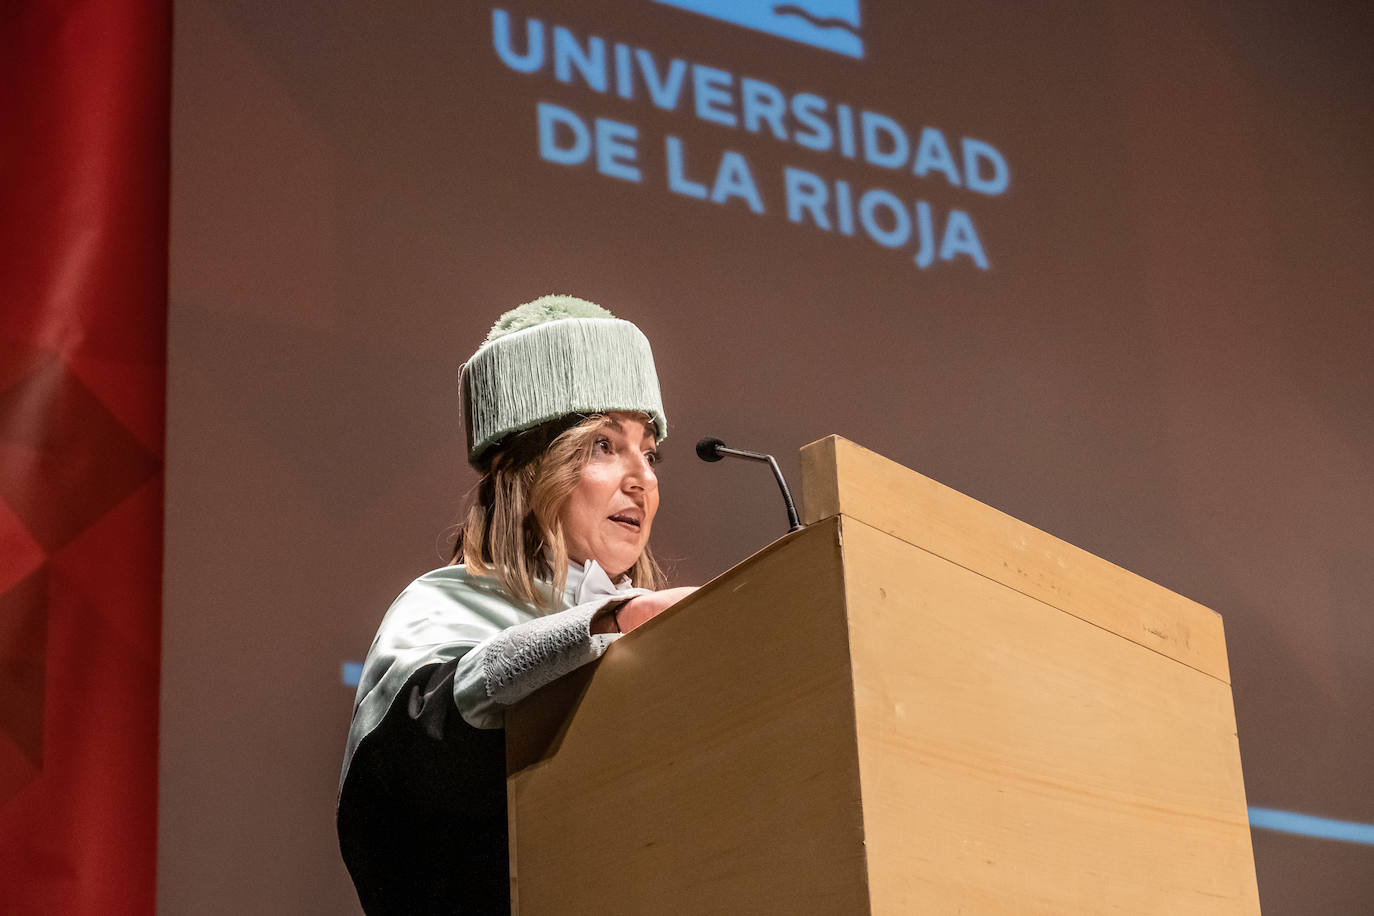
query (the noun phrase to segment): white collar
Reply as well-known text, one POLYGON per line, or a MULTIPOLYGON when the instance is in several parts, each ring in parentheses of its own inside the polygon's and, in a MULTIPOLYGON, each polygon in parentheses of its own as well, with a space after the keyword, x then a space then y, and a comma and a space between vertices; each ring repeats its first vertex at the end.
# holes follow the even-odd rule
POLYGON ((588 560, 581 566, 570 564, 564 590, 565 600, 572 606, 586 603, 600 597, 614 596, 633 587, 628 576, 622 576, 618 582, 612 582, 608 575, 596 561, 588 560))

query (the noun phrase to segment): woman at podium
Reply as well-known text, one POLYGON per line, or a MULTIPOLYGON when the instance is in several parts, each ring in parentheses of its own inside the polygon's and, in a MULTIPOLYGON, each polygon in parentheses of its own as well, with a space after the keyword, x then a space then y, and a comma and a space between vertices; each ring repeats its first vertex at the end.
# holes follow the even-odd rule
POLYGON ((657 447, 668 431, 651 350, 640 329, 591 303, 568 296, 546 296, 504 314, 460 372, 468 459, 481 476, 448 565, 422 576, 405 589, 387 611, 363 666, 344 761, 337 816, 341 850, 366 914, 509 913, 509 894, 503 710, 551 681, 599 657, 612 641, 660 613, 694 589, 661 589, 661 574, 646 546, 658 507, 657 447))

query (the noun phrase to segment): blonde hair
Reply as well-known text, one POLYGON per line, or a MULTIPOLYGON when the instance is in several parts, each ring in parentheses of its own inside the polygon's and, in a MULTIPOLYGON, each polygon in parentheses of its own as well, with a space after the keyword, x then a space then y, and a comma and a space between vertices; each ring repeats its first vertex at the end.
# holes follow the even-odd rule
MULTIPOLYGON (((477 497, 469 507, 453 548, 451 564, 462 562, 470 573, 496 578, 511 596, 543 613, 556 610, 566 582, 569 559, 559 514, 579 482, 598 432, 613 421, 605 414, 567 417, 520 433, 493 448, 484 459, 484 465, 477 489, 477 497)), ((662 572, 647 547, 627 573, 634 586, 652 589, 660 587, 662 572)))

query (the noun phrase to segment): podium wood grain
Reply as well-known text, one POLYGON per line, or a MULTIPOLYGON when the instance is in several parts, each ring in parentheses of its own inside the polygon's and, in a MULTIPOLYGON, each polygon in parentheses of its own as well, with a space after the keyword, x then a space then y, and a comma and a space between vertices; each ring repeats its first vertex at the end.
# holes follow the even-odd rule
POLYGON ((1227 684, 852 519, 843 519, 847 603, 850 613, 859 761, 873 913, 1256 913, 1258 906, 1230 692, 1227 684))
POLYGON ((513 897, 519 914, 854 914, 868 911, 853 698, 839 564, 838 518, 786 537, 612 646, 577 695, 556 689, 530 699, 507 720, 511 762, 528 764, 507 780, 512 829, 513 897), (550 736, 549 722, 562 720, 561 733, 550 736))
POLYGON ((1201 605, 846 440, 832 435, 802 448, 804 522, 844 514, 1136 642, 1230 683, 1221 616, 1201 605))
POLYGON ((843 440, 831 438, 802 450, 807 529, 783 538, 614 646, 597 666, 549 687, 509 713, 507 725, 513 890, 518 914, 1052 914, 1256 914, 1259 908, 1220 617, 1197 604, 843 440))

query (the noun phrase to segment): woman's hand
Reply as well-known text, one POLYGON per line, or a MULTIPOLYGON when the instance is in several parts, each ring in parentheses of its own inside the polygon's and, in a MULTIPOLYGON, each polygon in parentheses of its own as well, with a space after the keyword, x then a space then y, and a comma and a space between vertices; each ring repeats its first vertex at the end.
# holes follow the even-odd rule
POLYGON ((592 633, 614 633, 618 622, 619 632, 626 633, 630 632, 697 590, 697 586, 689 586, 661 590, 634 597, 622 605, 613 613, 609 610, 603 611, 592 620, 592 633))

